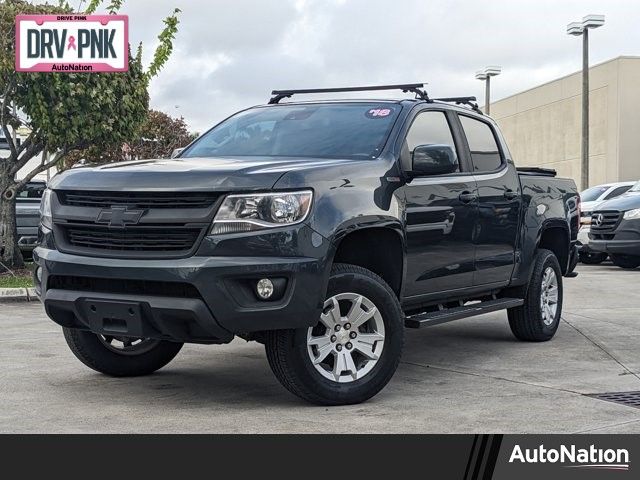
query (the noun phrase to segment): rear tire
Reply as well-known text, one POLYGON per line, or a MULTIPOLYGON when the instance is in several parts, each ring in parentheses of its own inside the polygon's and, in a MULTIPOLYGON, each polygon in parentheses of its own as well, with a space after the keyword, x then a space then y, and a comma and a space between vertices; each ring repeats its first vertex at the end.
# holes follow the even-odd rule
POLYGON ((603 262, 608 258, 608 254, 604 253, 579 253, 579 259, 581 263, 589 265, 594 265, 599 264, 603 262))
POLYGON ((287 330, 268 331, 265 346, 270 367, 281 384, 295 395, 312 403, 323 405, 343 405, 363 402, 377 394, 390 380, 399 364, 404 342, 404 315, 397 297, 384 280, 372 272, 361 267, 345 264, 334 264, 330 276, 325 306, 317 325, 313 327, 287 330))
POLYGON ((124 339, 123 348, 119 349, 111 346, 108 340, 115 337, 103 337, 88 331, 67 328, 63 328, 64 337, 73 354, 83 363, 90 368, 106 375, 118 377, 127 377, 148 375, 165 366, 178 354, 184 344, 165 341, 145 339, 124 339), (127 349, 125 343, 134 342, 131 348, 127 349))
POLYGON ((510 327, 515 337, 523 341, 548 341, 554 336, 558 328, 561 316, 563 295, 562 276, 559 263, 553 252, 545 249, 539 249, 534 263, 532 275, 526 292, 524 305, 508 310, 508 318, 510 327))
POLYGON ((640 256, 636 256, 620 254, 610 255, 613 264, 619 267, 626 269, 632 269, 637 268, 640 264, 640 256))

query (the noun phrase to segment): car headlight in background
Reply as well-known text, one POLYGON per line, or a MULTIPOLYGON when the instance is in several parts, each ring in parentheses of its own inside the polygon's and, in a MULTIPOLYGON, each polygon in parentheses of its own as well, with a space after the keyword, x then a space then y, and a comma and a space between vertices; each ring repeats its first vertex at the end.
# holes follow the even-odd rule
POLYGON ((626 219, 640 219, 640 208, 636 209, 633 209, 625 212, 623 218, 626 219))
POLYGON ((311 206, 312 196, 312 191, 306 191, 251 194, 236 194, 227 196, 216 215, 211 232, 213 234, 224 234, 259 230, 294 224, 301 222, 306 218, 311 206))
POLYGON ((589 225, 591 224, 591 220, 592 212, 590 211, 582 211, 581 213, 580 224, 583 225, 589 225))
POLYGON ((51 190, 46 188, 41 199, 40 208, 40 221, 42 225, 49 229, 52 229, 52 224, 51 201, 51 190))

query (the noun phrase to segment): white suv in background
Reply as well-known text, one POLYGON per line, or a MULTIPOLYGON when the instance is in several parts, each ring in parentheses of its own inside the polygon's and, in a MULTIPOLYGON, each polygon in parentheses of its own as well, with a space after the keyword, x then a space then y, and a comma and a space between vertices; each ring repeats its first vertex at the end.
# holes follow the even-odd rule
POLYGON ((607 258, 607 253, 592 252, 589 248, 589 235, 592 212, 603 202, 619 196, 627 192, 636 182, 631 181, 606 184, 591 187, 581 193, 581 226, 577 240, 580 262, 587 264, 599 264, 607 258))

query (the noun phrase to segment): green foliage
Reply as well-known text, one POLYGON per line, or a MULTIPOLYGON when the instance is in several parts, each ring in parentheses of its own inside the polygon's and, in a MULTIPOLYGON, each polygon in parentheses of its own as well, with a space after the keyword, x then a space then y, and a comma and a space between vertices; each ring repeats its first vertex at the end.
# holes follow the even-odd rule
POLYGON ((180 9, 176 8, 173 13, 164 20, 165 27, 158 36, 159 44, 155 51, 153 59, 147 73, 150 78, 156 76, 164 65, 168 60, 173 50, 173 41, 177 32, 177 28, 179 23, 178 15, 181 11, 180 9))
POLYGON ((185 146, 195 139, 197 135, 189 132, 186 124, 183 118, 173 118, 162 112, 154 110, 149 110, 146 119, 140 127, 137 137, 123 145, 118 144, 110 148, 98 148, 91 146, 84 150, 72 152, 65 158, 64 167, 69 168, 79 161, 84 160, 89 163, 102 163, 120 161, 128 159, 140 159, 169 158, 173 150, 185 146))
MULTIPOLYGON (((140 126, 146 118, 148 107, 148 83, 151 77, 156 76, 171 54, 178 23, 178 8, 164 21, 165 27, 158 37, 160 42, 148 71, 144 72, 140 45, 134 55, 129 55, 129 71, 121 73, 18 73, 14 71, 15 45, 15 18, 16 14, 70 13, 71 9, 62 2, 57 6, 49 4, 34 5, 23 0, 6 0, 0 7, 0 87, 6 112, 2 123, 9 125, 14 120, 9 113, 8 106, 12 101, 27 115, 36 141, 49 152, 64 150, 84 149, 91 145, 95 147, 118 145, 136 138, 140 126)), ((106 8, 109 13, 116 13, 122 7, 123 0, 112 0, 106 8)), ((102 2, 98 0, 91 0, 86 11, 92 14, 102 2)))
MULTIPOLYGON (((61 73, 15 72, 15 17, 20 14, 68 14, 74 11, 65 0, 58 0, 56 4, 32 4, 25 0, 0 0, 0 125, 6 137, 10 139, 10 128, 26 124, 31 130, 30 136, 19 146, 10 141, 10 153, 8 158, 0 159, 0 204, 13 201, 16 192, 37 174, 60 162, 70 153, 90 147, 94 149, 112 149, 138 138, 140 128, 147 117, 148 105, 148 85, 151 78, 157 75, 171 54, 178 24, 178 8, 164 20, 165 25, 158 37, 160 42, 148 71, 144 71, 142 63, 142 45, 138 46, 135 55, 129 55, 129 71, 120 73, 61 73), (43 152, 50 154, 48 163, 41 163, 19 181, 15 179, 16 173, 31 159, 43 152), (16 117, 12 114, 13 105, 21 112, 16 117)), ((4 250, 3 259, 8 264, 22 263, 15 245, 15 232, 13 228, 6 228, 3 235, 4 250)), ((123 0, 111 0, 105 9, 111 14, 117 13, 123 5, 123 0)), ((87 14, 93 13, 103 3, 98 0, 90 0, 86 9, 87 14)), ((15 225, 13 218, 6 224, 15 225)))
POLYGON ((93 14, 100 5, 102 2, 102 0, 90 0, 85 11, 86 15, 93 14))
POLYGON ((66 148, 84 148, 89 145, 108 145, 121 143, 134 137, 140 125, 145 118, 148 107, 147 79, 139 59, 130 56, 128 72, 100 74, 72 73, 65 74, 35 73, 23 74, 19 76, 15 99, 19 108, 28 113, 32 124, 39 128, 39 137, 50 151, 66 148))

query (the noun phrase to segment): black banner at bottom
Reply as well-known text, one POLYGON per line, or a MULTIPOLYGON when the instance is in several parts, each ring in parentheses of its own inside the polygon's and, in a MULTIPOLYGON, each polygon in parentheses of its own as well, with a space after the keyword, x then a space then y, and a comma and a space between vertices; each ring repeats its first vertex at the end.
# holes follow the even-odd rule
POLYGON ((408 475, 426 478, 474 480, 503 479, 561 479, 639 478, 634 469, 635 454, 640 451, 640 436, 630 435, 347 435, 340 436, 310 435, 256 435, 234 436, 199 435, 168 435, 76 436, 60 435, 40 436, 0 435, 0 455, 4 472, 20 472, 19 478, 30 478, 36 475, 68 475, 84 472, 83 476, 99 478, 127 473, 143 472, 145 478, 190 478, 196 476, 255 476, 259 478, 278 476, 316 477, 353 475, 357 479, 389 477, 393 479, 408 475))

